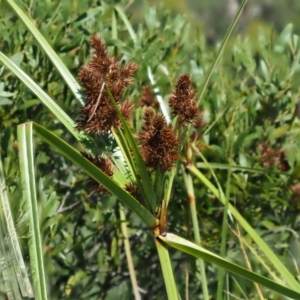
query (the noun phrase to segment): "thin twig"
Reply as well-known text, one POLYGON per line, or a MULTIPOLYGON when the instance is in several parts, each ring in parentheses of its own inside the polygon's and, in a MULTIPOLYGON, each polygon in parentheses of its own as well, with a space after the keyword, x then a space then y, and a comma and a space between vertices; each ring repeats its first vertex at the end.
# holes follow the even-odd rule
POLYGON ((243 0, 235 16, 233 21, 230 25, 220 47, 216 57, 209 71, 202 88, 199 97, 197 104, 199 105, 199 104, 203 97, 211 77, 216 66, 227 43, 228 40, 242 12, 244 7, 246 4, 247 0, 243 0))
POLYGON ((70 191, 67 191, 57 212, 57 214, 65 212, 65 211, 73 209, 74 207, 78 205, 81 201, 79 200, 66 207, 64 207, 66 201, 68 196, 70 195, 70 191))
POLYGON ((66 200, 70 193, 70 191, 68 190, 62 200, 62 202, 58 210, 59 212, 62 208, 63 210, 63 208, 65 204, 66 200))
POLYGON ((186 279, 186 300, 189 300, 189 272, 188 265, 186 262, 185 266, 186 276, 185 275, 186 279))
POLYGON ((62 213, 68 210, 70 210, 77 206, 77 205, 81 203, 81 201, 79 200, 74 203, 64 208, 58 210, 57 213, 58 215, 58 213, 62 213))
POLYGON ((92 112, 90 117, 89 118, 87 122, 89 122, 91 120, 95 113, 97 108, 98 108, 99 104, 102 94, 105 84, 105 82, 103 82, 103 83, 100 90, 97 100, 96 104, 92 112))
MULTIPOLYGON (((243 239, 241 237, 240 229, 238 224, 236 224, 236 226, 237 232, 236 232, 233 230, 232 230, 235 235, 236 235, 239 240, 241 249, 245 259, 245 262, 249 270, 253 272, 252 267, 247 254, 244 246, 243 239)), ((262 294, 261 290, 259 286, 255 281, 254 284, 254 285, 259 296, 261 300, 265 299, 264 298, 262 294)))

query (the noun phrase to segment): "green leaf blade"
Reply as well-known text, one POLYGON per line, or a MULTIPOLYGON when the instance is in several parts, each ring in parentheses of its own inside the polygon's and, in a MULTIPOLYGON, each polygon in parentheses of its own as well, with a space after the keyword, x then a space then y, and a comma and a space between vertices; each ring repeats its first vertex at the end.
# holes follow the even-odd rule
POLYGON ((47 143, 57 150, 67 158, 74 163, 79 166, 91 177, 113 194, 117 196, 124 205, 125 205, 139 216, 149 228, 153 228, 157 225, 156 218, 140 203, 122 188, 113 180, 105 174, 98 168, 88 160, 81 155, 80 153, 67 143, 46 129, 41 126, 37 124, 32 122, 35 133, 43 139, 47 143))
POLYGON ((81 137, 78 132, 75 128, 75 124, 73 120, 55 103, 53 99, 40 88, 30 77, 11 60, 0 51, 0 59, 5 65, 7 67, 30 89, 40 100, 65 126, 69 131, 78 141, 81 137))
POLYGON ((30 229, 31 236, 30 249, 31 262, 34 284, 35 298, 43 300, 48 300, 47 296, 46 275, 43 258, 44 257, 42 241, 41 237, 40 224, 38 212, 36 193, 35 178, 33 156, 32 123, 26 123, 18 126, 18 138, 20 154, 20 162, 21 180, 22 192, 28 206, 30 229))
MULTIPOLYGON (((282 262, 273 252, 258 234, 251 226, 242 216, 235 207, 228 203, 228 208, 231 213, 244 229, 248 233, 268 259, 273 265, 281 275, 287 282, 291 288, 295 289, 300 291, 300 285, 294 277, 284 265, 282 262)), ((224 194, 220 194, 218 189, 194 166, 188 166, 189 171, 197 177, 200 181, 204 183, 211 192, 224 204, 227 202, 226 198, 224 194)))
POLYGON ((231 262, 205 249, 191 242, 176 235, 171 233, 167 233, 166 237, 162 236, 157 237, 169 246, 189 254, 195 257, 200 258, 217 266, 225 269, 230 272, 238 275, 243 277, 247 279, 258 283, 270 289, 293 299, 300 299, 300 293, 290 289, 267 278, 250 271, 231 262))
POLYGON ((128 143, 128 145, 124 145, 125 148, 127 146, 127 152, 130 153, 130 146, 136 161, 136 166, 132 166, 132 168, 137 168, 140 175, 140 180, 143 187, 144 192, 143 194, 147 197, 146 199, 152 213, 155 213, 156 203, 156 198, 151 179, 149 175, 144 162, 142 158, 136 142, 129 128, 112 95, 109 89, 106 88, 113 105, 117 112, 119 118, 120 118, 128 143))
POLYGON ((67 84, 77 99, 82 105, 84 104, 79 93, 80 87, 79 85, 68 69, 56 53, 30 19, 20 8, 13 0, 6 0, 21 19, 46 53, 54 65, 60 73, 67 84))

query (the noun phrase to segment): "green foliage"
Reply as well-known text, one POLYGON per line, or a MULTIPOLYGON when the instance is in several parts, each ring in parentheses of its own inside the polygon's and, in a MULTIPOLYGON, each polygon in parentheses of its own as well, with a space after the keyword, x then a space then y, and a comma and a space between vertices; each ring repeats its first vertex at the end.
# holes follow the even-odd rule
MULTIPOLYGON (((166 261, 170 252, 177 290, 181 296, 188 292, 190 299, 201 298, 202 291, 197 264, 181 252, 165 251, 165 245, 155 241, 149 228, 155 221, 152 199, 148 198, 151 208, 150 213, 143 206, 137 215, 132 213, 141 207, 130 195, 118 189, 117 184, 126 180, 119 174, 114 185, 86 161, 76 165, 44 143, 43 127, 49 130, 48 136, 53 146, 65 148, 64 154, 75 163, 81 158, 75 148, 82 150, 79 134, 67 126, 76 119, 80 104, 77 93, 65 80, 66 76, 77 76, 79 69, 89 58, 89 37, 99 31, 111 54, 120 55, 123 62, 136 61, 139 67, 126 96, 138 102, 143 86, 147 84, 166 100, 173 90, 178 76, 183 73, 190 73, 200 93, 219 48, 207 45, 205 35, 189 25, 183 16, 174 16, 162 7, 145 7, 144 21, 137 26, 133 26, 125 6, 88 0, 55 2, 49 1, 24 2, 19 6, 31 16, 40 32, 72 75, 59 72, 39 44, 6 2, 1 3, 0 19, 5 28, 1 35, 0 50, 37 83, 50 97, 34 94, 6 68, 0 68, 0 132, 1 152, 8 196, 23 255, 29 265, 28 241, 32 232, 28 231, 29 221, 19 182, 17 125, 29 121, 35 121, 38 135, 34 141, 35 152, 34 159, 38 210, 48 288, 51 299, 129 299, 133 294, 128 271, 128 254, 131 256, 142 298, 153 299, 165 299, 165 285, 156 250, 166 261), (86 184, 86 177, 78 165, 95 179, 102 180, 116 195, 104 197, 90 191, 86 184), (117 197, 125 204, 134 203, 130 211, 125 210, 131 253, 123 242, 126 228, 117 197), (43 107, 41 100, 48 104, 54 99, 57 106, 43 107), (62 110, 71 117, 59 115, 62 110)), ((226 249, 225 258, 247 269, 249 261, 253 271, 279 282, 287 280, 289 287, 299 291, 299 274, 296 267, 300 263, 299 248, 299 173, 300 167, 299 142, 299 62, 300 56, 299 37, 290 23, 278 36, 269 37, 269 32, 262 30, 257 34, 257 40, 239 37, 230 39, 221 60, 213 70, 211 79, 200 103, 207 126, 200 132, 189 129, 201 139, 189 140, 189 149, 184 148, 180 164, 190 163, 185 172, 196 166, 206 179, 190 174, 197 211, 192 210, 193 219, 198 216, 202 246, 215 253, 221 253, 220 238, 225 238, 226 249), (226 195, 230 203, 264 241, 287 268, 294 281, 282 276, 280 268, 276 270, 257 241, 239 218, 234 219, 216 198, 226 195), (222 228, 222 220, 226 215, 227 220, 222 228), (224 234, 224 225, 229 231, 224 234)), ((167 230, 192 240, 195 227, 190 218, 187 194, 182 167, 169 178, 171 186, 174 174, 174 184, 170 199, 167 230)), ((255 299, 258 292, 251 282, 227 273, 220 278, 229 282, 220 292, 224 299, 227 294, 255 299)), ((141 126, 142 112, 140 108, 134 111, 133 133, 126 127, 126 135, 120 143, 123 153, 130 154, 128 143, 136 151, 132 136, 141 126)), ((209 296, 215 299, 218 280, 218 269, 212 265, 204 263, 209 296)), ((93 145, 101 152, 108 153, 117 146, 111 139, 90 139, 83 144, 93 145)), ((261 286, 261 291, 265 298, 280 299, 278 294, 261 286)), ((171 270, 162 265, 164 277, 171 270)), ((174 293, 171 280, 167 287, 174 293)), ((147 174, 143 174, 145 181, 149 180, 147 174)), ((140 168, 145 168, 139 160, 140 168)))

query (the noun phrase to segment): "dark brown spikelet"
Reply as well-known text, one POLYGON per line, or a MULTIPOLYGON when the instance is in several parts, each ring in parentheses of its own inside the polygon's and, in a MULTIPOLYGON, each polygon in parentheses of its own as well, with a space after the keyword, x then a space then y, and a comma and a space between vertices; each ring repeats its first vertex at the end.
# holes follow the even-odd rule
POLYGON ((127 183, 124 188, 127 192, 133 196, 133 197, 141 202, 142 198, 142 196, 136 184, 132 183, 127 183))
POLYGON ((151 107, 155 108, 155 109, 159 107, 159 105, 155 98, 155 97, 152 90, 149 86, 144 86, 142 90, 141 98, 140 99, 138 103, 139 106, 151 107))
POLYGON ((128 120, 130 119, 130 116, 132 111, 133 105, 129 100, 126 100, 120 104, 119 107, 122 114, 125 119, 128 120))
POLYGON ((174 114, 179 116, 182 123, 195 122, 196 119, 199 112, 196 101, 195 102, 196 92, 192 87, 192 83, 189 75, 183 73, 179 78, 176 84, 175 89, 169 100, 169 104, 171 109, 174 114))
POLYGON ((201 130, 202 128, 206 126, 206 123, 203 118, 202 112, 198 111, 200 112, 195 116, 193 124, 195 129, 197 130, 201 130))
MULTIPOLYGON (((113 174, 114 174, 113 167, 109 158, 105 158, 100 156, 100 155, 93 156, 92 154, 86 152, 82 152, 82 155, 90 161, 106 174, 108 177, 112 178, 113 174)), ((99 193, 104 196, 108 195, 109 193, 106 189, 93 179, 89 178, 87 182, 88 187, 99 193)))
POLYGON ((297 183, 289 187, 292 192, 292 198, 293 200, 297 200, 298 204, 299 203, 300 195, 300 183, 297 183))
POLYGON ((285 154, 284 151, 280 150, 279 152, 278 150, 278 169, 283 172, 289 171, 290 167, 289 165, 285 154))
POLYGON ((286 158, 284 151, 280 149, 279 149, 278 145, 276 149, 273 149, 265 143, 262 143, 258 145, 261 152, 261 160, 264 167, 266 167, 277 166, 278 170, 282 171, 283 172, 287 171, 291 168, 290 167, 286 158))
POLYGON ((144 116, 144 122, 142 126, 141 130, 138 136, 138 140, 140 141, 141 150, 141 154, 144 161, 147 167, 153 168, 160 167, 162 171, 166 171, 172 168, 174 164, 179 157, 178 150, 179 142, 174 133, 173 129, 171 125, 167 125, 165 120, 161 115, 156 115, 152 109, 146 109, 144 116))
POLYGON ((268 167, 276 165, 275 164, 275 158, 276 151, 268 146, 267 143, 260 143, 259 146, 258 146, 261 152, 261 156, 260 158, 262 163, 264 167, 268 167))
POLYGON ((204 126, 205 128, 206 123, 203 119, 202 114, 200 111, 195 118, 194 121, 193 125, 194 129, 190 135, 190 137, 191 141, 196 142, 196 141, 200 141, 202 137, 202 133, 201 132, 203 128, 204 126))
POLYGON ((125 90, 126 86, 132 82, 132 76, 137 68, 137 65, 133 63, 129 63, 122 66, 119 63, 119 58, 109 56, 104 43, 99 35, 96 35, 91 38, 90 42, 92 49, 92 56, 91 63, 82 67, 79 73, 78 79, 83 88, 86 98, 86 104, 81 110, 81 118, 77 123, 77 129, 85 131, 86 133, 97 134, 109 131, 112 126, 119 126, 120 122, 117 113, 112 104, 106 89, 108 87, 121 110, 121 111, 125 109, 125 117, 131 116, 129 110, 133 107, 126 104, 119 104, 125 90))

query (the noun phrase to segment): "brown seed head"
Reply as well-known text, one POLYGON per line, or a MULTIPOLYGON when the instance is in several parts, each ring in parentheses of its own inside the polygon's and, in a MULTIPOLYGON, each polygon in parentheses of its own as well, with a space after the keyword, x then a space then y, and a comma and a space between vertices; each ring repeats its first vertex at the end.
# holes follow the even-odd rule
POLYGON ((162 171, 166 171, 172 168, 174 164, 179 157, 178 150, 179 142, 174 133, 173 129, 171 125, 167 125, 165 120, 161 115, 156 115, 152 109, 146 109, 144 116, 144 122, 142 126, 141 130, 138 136, 138 140, 140 141, 141 150, 141 154, 144 161, 147 167, 153 168, 160 167, 162 171))
MULTIPOLYGON (((86 152, 82 152, 82 155, 90 161, 106 174, 108 177, 112 178, 114 173, 112 164, 110 159, 109 158, 105 158, 98 155, 94 156, 91 154, 86 152)), ((104 196, 108 195, 109 193, 106 189, 93 179, 89 178, 87 182, 88 187, 96 191, 101 193, 104 196)))
POLYGON ((191 122, 195 122, 196 119, 199 112, 195 99, 196 93, 192 87, 190 76, 186 74, 180 76, 177 82, 175 90, 171 96, 169 102, 170 107, 173 113, 181 118, 181 123, 191 122))
POLYGON ((124 188, 124 189, 129 193, 135 198, 141 202, 142 198, 142 196, 136 184, 132 183, 127 183, 124 188))
POLYGON ((267 143, 261 143, 260 145, 259 143, 259 148, 261 151, 261 160, 264 167, 277 166, 278 170, 282 171, 283 172, 287 171, 291 168, 290 167, 286 158, 286 156, 283 150, 279 149, 279 146, 276 147, 276 149, 272 149, 267 143))
POLYGON ((291 186, 290 185, 290 189, 293 193, 292 195, 292 199, 297 199, 297 201, 300 197, 300 183, 297 183, 295 184, 291 186))
MULTIPOLYGON (((83 130, 88 133, 95 134, 106 132, 113 126, 119 126, 120 122, 116 112, 107 93, 106 88, 109 88, 117 104, 121 107, 120 101, 127 85, 132 82, 132 76, 137 68, 137 65, 133 63, 129 63, 123 66, 119 65, 119 58, 109 56, 105 46, 100 36, 96 35, 91 38, 90 42, 92 49, 92 56, 91 63, 82 67, 79 73, 78 79, 82 86, 86 97, 86 104, 81 110, 81 118, 77 123, 77 130, 83 130)), ((125 117, 130 115, 129 111, 130 107, 126 103, 125 117)))
POLYGON ((144 106, 149 107, 158 108, 158 103, 155 98, 152 89, 148 86, 144 86, 142 90, 142 91, 141 97, 138 103, 139 106, 144 106))

